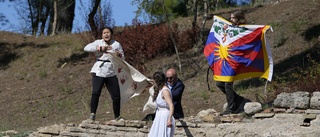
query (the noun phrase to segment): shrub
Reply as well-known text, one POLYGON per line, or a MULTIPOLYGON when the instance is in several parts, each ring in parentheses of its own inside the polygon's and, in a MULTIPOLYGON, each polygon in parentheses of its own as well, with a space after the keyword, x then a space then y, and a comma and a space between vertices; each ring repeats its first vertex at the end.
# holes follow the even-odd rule
MULTIPOLYGON (((152 24, 142 25, 141 23, 137 23, 135 26, 125 27, 119 32, 115 33, 115 39, 120 42, 123 47, 126 57, 126 61, 142 72, 146 71, 144 64, 148 61, 158 56, 166 56, 174 54, 175 52, 174 44, 171 38, 170 32, 169 28, 167 24, 152 24)), ((196 41, 198 33, 198 29, 189 29, 185 31, 179 31, 177 23, 172 23, 172 29, 171 31, 174 38, 179 51, 185 51, 193 47, 193 45, 196 41)))

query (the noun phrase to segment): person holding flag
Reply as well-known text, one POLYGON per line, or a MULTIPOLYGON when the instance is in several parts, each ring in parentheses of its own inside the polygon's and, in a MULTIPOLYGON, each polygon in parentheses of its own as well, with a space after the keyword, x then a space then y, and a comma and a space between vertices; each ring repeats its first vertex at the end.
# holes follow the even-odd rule
MULTIPOLYGON (((216 85, 226 96, 227 102, 227 106, 225 111, 220 114, 223 115, 234 113, 238 113, 240 112, 236 112, 240 104, 244 99, 244 98, 236 93, 233 87, 233 82, 230 82, 216 81, 216 85)), ((235 11, 237 12, 232 13, 230 17, 230 21, 232 22, 232 25, 239 26, 237 25, 245 24, 246 20, 243 12, 239 11, 235 11)))
POLYGON ((260 77, 265 78, 269 81, 271 81, 273 70, 273 65, 271 51, 264 34, 271 27, 266 25, 245 25, 246 20, 243 11, 236 11, 230 14, 230 22, 218 16, 214 16, 214 22, 210 31, 204 50, 204 54, 207 59, 211 69, 214 73, 213 77, 216 82, 216 86, 226 95, 227 105, 226 110, 220 114, 222 115, 240 113, 244 108, 244 104, 250 100, 244 98, 236 93, 233 87, 235 79, 237 80, 254 77, 260 77))

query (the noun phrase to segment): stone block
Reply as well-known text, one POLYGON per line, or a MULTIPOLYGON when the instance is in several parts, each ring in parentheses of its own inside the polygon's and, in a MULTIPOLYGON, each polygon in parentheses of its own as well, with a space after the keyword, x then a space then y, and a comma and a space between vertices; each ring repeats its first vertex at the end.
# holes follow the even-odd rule
POLYGON ((310 100, 310 108, 315 109, 320 109, 320 92, 313 92, 312 96, 310 100))
POLYGON ((127 122, 126 120, 125 126, 128 127, 134 127, 141 128, 145 126, 146 124, 147 126, 147 122, 146 121, 132 120, 128 120, 127 122))
POLYGON ((126 122, 123 120, 111 120, 104 123, 107 125, 111 125, 119 127, 124 127, 126 122))
POLYGON ((320 114, 320 110, 308 109, 308 111, 307 109, 305 113, 310 114, 320 114))
POLYGON ((261 103, 257 102, 247 102, 244 106, 244 110, 246 114, 251 114, 249 115, 254 114, 258 112, 262 111, 262 107, 261 103))
POLYGON ((276 114, 274 113, 257 113, 252 117, 257 118, 271 118, 276 114))

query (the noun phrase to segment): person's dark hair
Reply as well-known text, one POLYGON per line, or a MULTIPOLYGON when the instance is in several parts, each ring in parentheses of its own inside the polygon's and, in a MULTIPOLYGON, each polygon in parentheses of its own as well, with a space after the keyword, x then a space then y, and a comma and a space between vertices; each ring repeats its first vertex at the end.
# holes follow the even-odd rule
POLYGON ((165 85, 166 77, 164 73, 160 72, 156 72, 153 74, 153 78, 155 82, 154 89, 153 101, 155 101, 158 95, 161 88, 165 85))
POLYGON ((233 25, 237 25, 244 24, 246 23, 245 15, 242 11, 238 10, 239 11, 236 11, 232 13, 237 20, 239 20, 233 25))
POLYGON ((104 27, 101 32, 105 29, 108 29, 111 33, 112 35, 114 33, 112 28, 110 27, 104 27))

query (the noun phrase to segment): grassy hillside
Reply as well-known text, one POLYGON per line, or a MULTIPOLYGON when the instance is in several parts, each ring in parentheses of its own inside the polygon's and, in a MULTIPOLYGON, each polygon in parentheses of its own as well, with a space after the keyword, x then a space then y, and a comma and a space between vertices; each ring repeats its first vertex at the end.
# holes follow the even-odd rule
MULTIPOLYGON (((83 47, 87 44, 89 37, 85 34, 69 34, 53 36, 29 36, 7 32, 0 32, 0 63, 1 67, 0 80, 0 132, 11 129, 20 131, 33 130, 42 126, 64 123, 79 123, 89 116, 89 105, 91 90, 91 77, 89 73, 94 61, 89 55, 83 52, 83 47)), ((278 0, 277 2, 258 6, 242 7, 246 12, 246 16, 249 23, 262 25, 267 24, 272 26, 273 30, 267 33, 273 53, 274 65, 274 80, 268 84, 266 93, 264 91, 265 81, 258 79, 250 79, 238 81, 235 86, 238 93, 252 100, 264 103, 272 101, 277 93, 295 90, 316 90, 314 89, 303 89, 295 86, 300 84, 300 72, 308 76, 313 75, 319 77, 320 26, 320 12, 320 0, 278 0), (318 72, 312 73, 304 72, 310 68, 318 72), (290 83, 298 83, 291 86, 290 83)), ((179 75, 186 85, 182 103, 186 116, 194 116, 201 110, 212 108, 221 111, 226 98, 215 86, 210 73, 209 80, 211 91, 207 89, 207 62, 202 53, 202 49, 193 49, 179 54, 182 61, 182 71, 179 75)), ((121 115, 126 119, 142 119, 145 115, 141 111, 149 95, 145 93, 127 102, 122 109, 121 115)), ((159 55, 156 59, 148 61, 145 75, 150 76, 155 70, 164 70, 169 66, 177 66, 177 59, 175 55, 167 56, 159 55)), ((112 107, 109 95, 104 88, 97 113, 97 121, 105 121, 113 118, 112 107)), ((191 27, 192 17, 175 20, 182 28, 191 27)), ((227 18, 232 11, 240 8, 234 8, 217 11, 211 14, 227 18)), ((213 20, 208 20, 205 25, 206 30, 210 29, 213 20)), ((317 88, 307 81, 302 79, 308 85, 317 88)))

